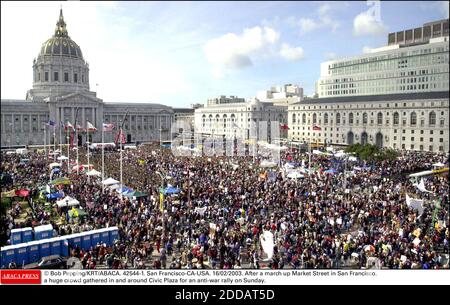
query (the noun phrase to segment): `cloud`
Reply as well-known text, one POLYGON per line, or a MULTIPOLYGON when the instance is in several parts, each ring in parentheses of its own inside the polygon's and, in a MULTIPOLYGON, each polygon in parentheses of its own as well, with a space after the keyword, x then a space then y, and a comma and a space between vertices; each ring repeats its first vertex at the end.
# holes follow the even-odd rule
POLYGON ((290 61, 297 61, 303 58, 304 56, 304 52, 302 48, 300 47, 292 47, 286 43, 283 43, 281 48, 280 53, 281 57, 290 61))
POLYGON ((316 23, 313 19, 309 18, 300 18, 299 22, 300 30, 303 33, 305 33, 313 31, 319 27, 318 23, 316 23))
POLYGON ((214 77, 222 77, 232 70, 239 70, 253 65, 252 57, 258 56, 261 52, 269 47, 269 46, 274 45, 278 42, 280 35, 276 30, 270 27, 264 27, 256 26, 251 28, 247 28, 243 30, 242 34, 238 35, 234 33, 228 33, 217 38, 212 39, 207 42, 204 47, 204 51, 207 59, 212 65, 212 73, 214 77))
POLYGON ((336 53, 332 52, 326 52, 324 55, 327 60, 333 60, 337 58, 337 57, 336 53))
POLYGON ((328 3, 326 3, 319 6, 316 11, 317 18, 315 19, 310 17, 306 18, 300 18, 297 22, 294 17, 289 17, 287 21, 290 25, 294 24, 300 27, 300 33, 303 34, 314 31, 319 29, 330 28, 333 33, 335 32, 340 25, 340 22, 333 17, 332 14, 333 7, 328 3))
POLYGON ((372 13, 372 8, 359 14, 354 18, 353 23, 353 32, 355 36, 375 36, 383 34, 387 32, 387 27, 383 23, 380 17, 372 13))
POLYGON ((372 52, 373 48, 368 46, 364 46, 362 50, 363 53, 365 54, 370 53, 372 52))

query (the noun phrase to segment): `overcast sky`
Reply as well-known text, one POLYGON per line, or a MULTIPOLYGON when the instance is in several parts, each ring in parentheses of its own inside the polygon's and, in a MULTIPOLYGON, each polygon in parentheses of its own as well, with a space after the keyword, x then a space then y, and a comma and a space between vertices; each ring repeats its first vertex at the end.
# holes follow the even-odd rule
POLYGON ((187 107, 192 103, 199 102, 204 103, 207 98, 219 95, 235 95, 246 98, 254 97, 257 91, 266 89, 271 86, 291 83, 300 85, 308 95, 314 94, 314 84, 320 75, 320 63, 327 60, 361 54, 364 50, 385 45, 387 41, 387 33, 420 26, 426 22, 449 17, 448 1, 424 2, 381 2, 380 21, 370 13, 371 5, 364 1, 360 2, 88 2, 70 1, 66 2, 1 2, 1 99, 24 99, 27 90, 32 87, 32 62, 39 52, 41 44, 53 35, 61 4, 69 35, 80 47, 90 67, 90 87, 106 102, 156 102, 178 107, 187 107))

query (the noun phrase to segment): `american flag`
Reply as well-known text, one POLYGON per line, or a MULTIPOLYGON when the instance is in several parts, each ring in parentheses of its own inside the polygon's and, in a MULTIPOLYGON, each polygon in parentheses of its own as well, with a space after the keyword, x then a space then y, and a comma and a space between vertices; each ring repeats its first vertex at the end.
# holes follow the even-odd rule
POLYGON ((287 124, 284 124, 280 123, 280 128, 286 130, 286 129, 290 129, 287 124))
POLYGON ((91 132, 94 131, 98 130, 97 129, 93 124, 88 121, 87 122, 87 130, 91 132))
POLYGON ((321 127, 316 125, 313 125, 313 126, 312 130, 315 131, 321 131, 321 127))
POLYGON ((111 124, 103 123, 103 131, 112 131, 114 128, 114 124, 111 124))
POLYGON ((68 121, 66 125, 65 126, 66 131, 68 129, 74 130, 74 128, 72 124, 68 121))

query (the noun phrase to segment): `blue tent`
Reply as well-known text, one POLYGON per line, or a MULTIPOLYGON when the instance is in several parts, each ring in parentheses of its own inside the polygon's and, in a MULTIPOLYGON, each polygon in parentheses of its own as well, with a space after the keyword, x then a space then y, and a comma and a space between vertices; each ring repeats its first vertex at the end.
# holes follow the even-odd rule
POLYGON ((165 196, 166 195, 169 194, 173 194, 181 192, 179 191, 181 190, 177 188, 172 186, 167 187, 164 191, 165 196))
POLYGON ((338 171, 332 168, 331 169, 325 170, 324 173, 329 174, 334 174, 338 172, 338 171))
POLYGON ((57 192, 49 194, 46 195, 47 199, 55 199, 64 197, 64 194, 62 193, 57 192))
POLYGON ((127 194, 133 192, 133 190, 125 186, 123 186, 123 187, 116 190, 118 193, 127 194))

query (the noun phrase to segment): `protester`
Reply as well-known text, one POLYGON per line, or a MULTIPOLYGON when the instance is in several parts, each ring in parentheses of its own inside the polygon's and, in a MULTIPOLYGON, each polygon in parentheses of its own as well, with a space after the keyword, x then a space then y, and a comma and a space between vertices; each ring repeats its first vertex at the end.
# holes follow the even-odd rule
MULTIPOLYGON (((431 193, 421 192, 406 175, 410 173, 428 169, 436 162, 444 162, 448 168, 447 156, 441 153, 402 151, 400 157, 391 161, 350 161, 325 155, 312 155, 310 165, 308 154, 288 151, 281 154, 282 164, 289 160, 294 163, 304 164, 304 178, 288 179, 282 167, 269 170, 260 167, 263 158, 250 156, 234 157, 175 157, 170 150, 153 145, 142 145, 138 149, 123 152, 123 185, 149 195, 135 199, 120 195, 107 187, 102 191, 101 179, 67 171, 67 163, 53 178, 68 176, 72 184, 59 187, 64 194, 77 199, 88 216, 70 223, 66 211, 46 208, 44 204, 35 204, 31 215, 23 222, 16 222, 22 208, 15 206, 8 211, 5 221, 9 232, 13 228, 51 223, 59 235, 63 235, 118 225, 120 238, 113 247, 98 245, 88 250, 72 249, 71 255, 79 258, 85 269, 104 268, 151 268, 192 269, 213 268, 218 269, 263 268, 277 269, 288 268, 370 268, 369 258, 377 258, 382 268, 397 269, 421 268, 432 269, 448 267, 448 261, 443 254, 449 252, 449 194, 448 175, 426 177, 425 187, 431 193), (426 204, 422 213, 407 205, 406 195, 425 200, 426 204), (264 250, 260 238, 266 230, 274 235, 274 247, 270 251, 264 250), (164 194, 162 212, 160 208, 160 188, 174 187, 180 193, 164 194), (336 169, 335 173, 324 173, 329 168, 336 169), (265 171, 274 171, 271 180, 265 171), (273 251, 272 257, 266 255, 273 251)), ((2 154, 1 172, 13 176, 13 185, 2 185, 2 192, 25 188, 31 190, 31 197, 39 194, 38 187, 46 185, 50 179, 49 163, 54 162, 42 153, 29 152, 27 165, 20 164, 20 156, 2 154)), ((111 151, 105 155, 105 177, 120 179, 119 152, 111 151)), ((93 151, 89 162, 101 172, 101 152, 93 151)), ((87 164, 86 151, 80 148, 80 164, 87 164)))

